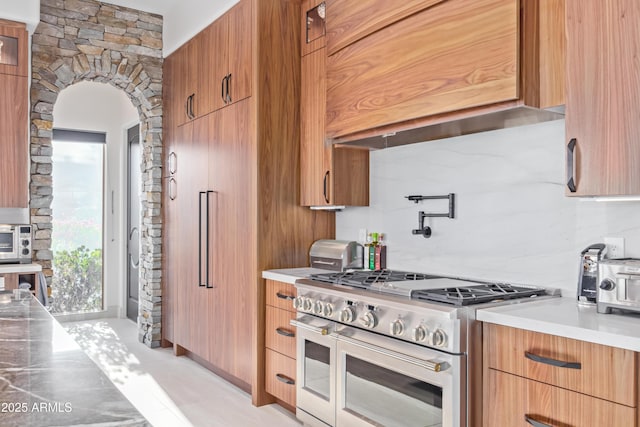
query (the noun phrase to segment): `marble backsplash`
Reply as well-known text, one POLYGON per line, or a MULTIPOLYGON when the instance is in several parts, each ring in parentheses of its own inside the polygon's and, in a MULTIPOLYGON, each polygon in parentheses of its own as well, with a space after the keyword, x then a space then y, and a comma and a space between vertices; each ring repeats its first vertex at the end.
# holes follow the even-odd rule
POLYGON ((566 197, 564 193, 565 168, 565 149, 564 120, 549 122, 371 152, 370 183, 370 207, 348 208, 337 214, 337 239, 357 240, 361 228, 384 233, 388 245, 387 266, 391 268, 561 288, 564 295, 575 295, 577 285, 579 254, 589 244, 601 242, 604 237, 625 237, 625 256, 640 258, 640 202, 599 202, 566 197), (412 229, 417 228, 419 210, 439 213, 448 211, 447 200, 425 201, 416 204, 404 198, 408 195, 443 195, 456 193, 456 219, 432 218, 425 221, 434 231, 430 239, 410 234, 412 229))

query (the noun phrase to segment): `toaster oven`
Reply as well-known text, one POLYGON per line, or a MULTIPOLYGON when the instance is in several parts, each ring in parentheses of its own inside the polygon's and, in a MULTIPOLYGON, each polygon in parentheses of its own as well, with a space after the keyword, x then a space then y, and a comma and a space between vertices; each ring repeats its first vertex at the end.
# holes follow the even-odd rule
POLYGON ((0 224, 0 264, 30 263, 32 260, 32 229, 31 225, 0 224))
POLYGON ((629 259, 613 259, 600 261, 598 268, 598 277, 599 285, 597 291, 597 313, 611 313, 612 309, 619 309, 640 312, 640 259, 629 259))

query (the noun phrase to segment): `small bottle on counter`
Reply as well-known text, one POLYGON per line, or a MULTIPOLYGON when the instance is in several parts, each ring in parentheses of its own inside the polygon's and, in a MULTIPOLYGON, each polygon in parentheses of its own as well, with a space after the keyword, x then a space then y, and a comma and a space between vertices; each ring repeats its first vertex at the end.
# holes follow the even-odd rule
POLYGON ((382 270, 386 268, 386 246, 383 242, 384 235, 381 232, 378 236, 378 243, 375 247, 375 270, 382 270))
POLYGON ((366 270, 370 270, 369 262, 370 258, 370 250, 372 238, 372 236, 370 232, 368 235, 367 233, 366 241, 363 246, 363 269, 366 270))
POLYGON ((373 232, 375 233, 371 233, 371 237, 372 239, 371 243, 369 247, 369 261, 368 265, 370 270, 376 270, 375 258, 376 248, 378 244, 378 233, 373 232))

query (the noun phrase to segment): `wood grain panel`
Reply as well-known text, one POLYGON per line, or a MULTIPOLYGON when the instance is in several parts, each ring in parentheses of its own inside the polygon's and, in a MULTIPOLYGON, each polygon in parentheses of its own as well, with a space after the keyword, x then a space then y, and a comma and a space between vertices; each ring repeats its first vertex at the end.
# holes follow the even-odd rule
POLYGON ((237 102, 251 96, 252 72, 252 26, 247 24, 252 22, 252 6, 250 0, 242 0, 228 12, 229 26, 229 60, 228 71, 231 76, 230 85, 230 94, 232 102, 237 102))
POLYGON ((633 407, 637 405, 637 362, 635 353, 631 351, 550 335, 496 325, 487 324, 485 328, 485 339, 488 346, 488 367, 600 398, 609 400, 633 407), (550 359, 581 364, 581 369, 572 369, 553 366, 525 358, 525 352, 550 359))
POLYGON ((253 403, 257 405, 270 401, 269 396, 264 394, 265 368, 264 327, 265 305, 265 286, 260 272, 269 269, 308 266, 308 252, 311 245, 317 239, 335 237, 335 213, 312 211, 299 205, 300 183, 300 58, 297 54, 300 50, 300 2, 284 1, 254 1, 254 67, 255 122, 253 123, 257 147, 253 161, 257 168, 252 172, 255 185, 255 238, 251 247, 255 262, 249 291, 254 304, 251 309, 254 326, 254 350, 253 403))
POLYGON ((339 51, 327 59, 327 136, 334 137, 425 116, 510 100, 518 99, 519 2, 515 0, 480 0, 472 2, 461 0, 449 0, 383 29, 339 51))
POLYGON ((0 74, 0 90, 2 95, 0 99, 0 129, 2 133, 2 140, 0 140, 0 159, 5 159, 0 170, 0 208, 28 208, 28 202, 29 160, 28 121, 28 82, 26 77, 4 74, 0 74))
POLYGON ((266 304, 280 309, 292 312, 296 311, 293 307, 292 298, 296 296, 296 289, 294 285, 287 283, 266 279, 266 304))
POLYGON ((302 0, 301 5, 301 13, 300 22, 301 26, 300 30, 301 40, 300 39, 301 47, 301 56, 304 56, 321 48, 325 47, 326 41, 326 36, 320 37, 307 43, 307 28, 306 17, 307 11, 312 10, 325 0, 302 0))
POLYGON ((326 0, 327 16, 327 42, 328 54, 332 55, 339 50, 377 31, 406 17, 433 6, 446 0, 410 0, 400 1, 378 0, 353 1, 347 0, 326 0))
POLYGON ((265 335, 266 347, 277 352, 294 359, 296 358, 296 337, 295 339, 296 328, 290 325, 290 320, 295 319, 297 313, 268 306, 266 308, 266 333, 265 335), (290 333, 295 335, 292 337, 282 335, 282 333, 290 333))
POLYGON ((567 0, 567 43, 566 142, 573 138, 577 139, 576 193, 565 193, 572 196, 613 195, 640 194, 640 170, 637 166, 640 156, 640 121, 637 116, 640 109, 640 65, 637 59, 640 55, 640 44, 632 41, 640 40, 640 8, 636 0, 593 1, 567 0))
POLYGON ((485 400, 487 405, 484 414, 484 426, 488 427, 501 426, 524 426, 531 427, 525 420, 525 415, 545 425, 564 427, 575 426, 609 426, 632 427, 636 425, 634 408, 599 399, 495 370, 490 370, 488 378, 489 386, 489 393, 485 400))
MULTIPOLYGON (((4 64, 0 64, 0 74, 6 74, 27 77, 29 76, 29 69, 28 34, 25 24, 7 20, 0 19, 0 36, 3 36, 17 39, 17 65, 4 64)), ((4 47, 6 51, 8 47, 4 47)))
POLYGON ((300 110, 300 129, 301 133, 300 144, 300 205, 305 206, 324 206, 331 203, 331 199, 325 199, 324 188, 325 175, 332 169, 332 147, 325 145, 326 82, 326 48, 322 48, 301 58, 301 87, 300 110))
POLYGON ((523 12, 522 53, 522 87, 525 104, 538 108, 547 108, 564 104, 566 43, 564 15, 565 17, 565 0, 530 0, 522 3, 523 12))
POLYGON ((333 147, 333 175, 330 182, 332 193, 330 200, 336 205, 363 206, 369 206, 369 151, 355 148, 341 147, 333 147))
POLYGON ((8 291, 19 288, 18 287, 18 274, 16 273, 8 273, 4 274, 1 274, 0 277, 4 278, 4 290, 8 291))
POLYGON ((278 376, 283 379, 287 378, 293 381, 296 381, 296 361, 274 351, 267 349, 266 352, 265 387, 267 392, 294 407, 296 403, 296 391, 295 384, 288 384, 278 379, 278 376))
POLYGON ((193 38, 186 43, 177 50, 177 68, 176 73, 178 97, 176 103, 180 108, 182 112, 177 117, 179 126, 192 120, 187 114, 187 100, 189 96, 194 95, 194 113, 197 118, 199 113, 198 108, 200 95, 198 92, 198 61, 193 59, 199 58, 202 38, 193 38))
POLYGON ((194 59, 198 65, 198 93, 196 99, 197 111, 206 114, 223 107, 225 105, 222 92, 223 79, 228 73, 229 56, 228 29, 228 20, 225 15, 211 24, 195 37, 201 39, 201 56, 194 59))

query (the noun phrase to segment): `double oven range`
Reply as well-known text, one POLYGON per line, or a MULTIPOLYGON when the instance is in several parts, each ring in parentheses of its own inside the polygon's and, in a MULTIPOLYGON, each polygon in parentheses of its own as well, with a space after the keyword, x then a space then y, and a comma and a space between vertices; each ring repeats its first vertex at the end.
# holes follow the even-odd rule
POLYGON ((318 274, 296 281, 297 296, 294 302, 298 317, 291 322, 297 329, 297 403, 296 416, 307 426, 440 426, 455 427, 480 425, 481 410, 479 400, 482 393, 482 360, 481 324, 475 320, 476 308, 499 304, 517 303, 547 296, 545 288, 499 283, 490 283, 404 272, 384 270, 380 271, 359 271, 318 274))

